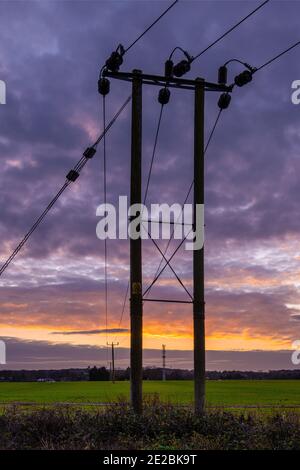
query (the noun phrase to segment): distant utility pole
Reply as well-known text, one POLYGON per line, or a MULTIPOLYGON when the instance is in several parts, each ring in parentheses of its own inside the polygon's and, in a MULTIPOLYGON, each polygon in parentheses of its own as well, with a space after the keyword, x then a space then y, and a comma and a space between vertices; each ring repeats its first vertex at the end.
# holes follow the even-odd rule
POLYGON ((112 367, 111 372, 111 380, 114 384, 115 380, 115 352, 114 347, 119 345, 119 343, 115 343, 113 342, 111 343, 107 343, 107 346, 111 346, 112 350, 112 362, 110 363, 112 367))
POLYGON ((163 344, 162 347, 162 380, 165 381, 166 379, 166 345, 163 344))
MULTIPOLYGON (((205 398, 205 332, 204 325, 205 321, 204 308, 204 249, 194 249, 193 254, 193 295, 190 300, 160 299, 152 299, 146 298, 142 291, 142 247, 141 238, 135 239, 130 236, 130 305, 131 327, 131 351, 130 355, 131 367, 131 401, 133 409, 138 414, 142 412, 142 342, 143 302, 168 302, 193 305, 194 345, 194 382, 195 412, 200 414, 204 412, 205 398)), ((132 83, 132 112, 131 135, 131 205, 141 204, 142 134, 142 84, 148 85, 187 90, 193 91, 195 97, 194 102, 194 211, 193 232, 200 234, 203 229, 202 225, 197 227, 198 219, 195 215, 197 205, 204 205, 204 96, 206 91, 224 92, 225 98, 233 89, 221 83, 212 83, 200 78, 193 80, 178 78, 169 75, 161 76, 146 74, 134 69, 132 73, 104 70, 103 77, 109 77, 130 82, 132 83)), ((141 222, 139 213, 136 222, 141 222)))

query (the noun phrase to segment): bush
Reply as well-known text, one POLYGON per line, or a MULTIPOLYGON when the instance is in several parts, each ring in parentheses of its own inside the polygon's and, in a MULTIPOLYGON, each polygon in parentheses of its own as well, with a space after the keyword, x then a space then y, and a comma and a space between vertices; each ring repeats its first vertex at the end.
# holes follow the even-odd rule
POLYGON ((295 413, 285 413, 269 416, 232 413, 224 411, 208 411, 202 416, 195 416, 191 408, 162 404, 156 399, 150 399, 144 403, 144 412, 142 416, 136 416, 124 402, 98 410, 76 409, 68 407, 59 407, 22 410, 17 407, 7 408, 0 417, 0 449, 152 449, 156 450, 175 449, 219 449, 300 449, 300 417, 295 413))

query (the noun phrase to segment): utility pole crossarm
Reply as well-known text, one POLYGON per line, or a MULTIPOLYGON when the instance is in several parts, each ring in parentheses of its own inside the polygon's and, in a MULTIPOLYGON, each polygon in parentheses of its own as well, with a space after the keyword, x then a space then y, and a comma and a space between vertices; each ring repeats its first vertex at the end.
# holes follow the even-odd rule
MULTIPOLYGON (((140 73, 140 78, 143 84, 154 85, 162 87, 166 85, 172 88, 178 88, 194 90, 196 85, 196 80, 185 79, 173 77, 169 77, 157 75, 149 74, 144 74, 140 73)), ((204 80, 201 80, 201 86, 203 86, 206 91, 227 92, 231 92, 233 87, 221 84, 208 82, 204 80)), ((110 72, 106 70, 103 72, 103 76, 130 82, 134 81, 135 73, 119 72, 110 72)))

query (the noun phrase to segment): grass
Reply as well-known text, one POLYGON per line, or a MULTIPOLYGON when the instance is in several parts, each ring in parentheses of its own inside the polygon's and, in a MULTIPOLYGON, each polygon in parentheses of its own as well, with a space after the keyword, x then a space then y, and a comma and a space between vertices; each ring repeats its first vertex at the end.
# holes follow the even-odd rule
MULTIPOLYGON (((60 403, 114 402, 121 398, 128 401, 129 395, 129 382, 118 382, 114 384, 107 382, 61 382, 53 383, 21 382, 19 383, 0 383, 0 403, 23 402, 50 403, 62 402, 60 403)), ((233 380, 215 381, 207 381, 207 401, 208 405, 233 406, 283 406, 300 405, 300 381, 294 380, 233 380)), ((193 381, 145 381, 143 386, 145 396, 157 394, 162 401, 177 404, 190 404, 193 400, 193 381)))
POLYGON ((195 416, 192 407, 179 407, 172 404, 190 404, 193 399, 193 381, 144 381, 145 404, 143 416, 135 416, 129 406, 119 400, 122 396, 125 402, 129 397, 129 382, 119 382, 115 384, 107 382, 7 383, 0 383, 0 403, 33 402, 39 405, 34 407, 12 406, 0 406, 0 449, 144 449, 148 450, 195 449, 217 450, 230 449, 300 449, 300 414, 283 408, 300 404, 300 381, 284 380, 228 380, 226 381, 207 381, 207 401, 209 405, 218 406, 222 408, 208 408, 203 416, 195 416), (119 401, 117 405, 104 407, 74 406, 57 406, 56 403, 93 403, 119 401), (244 410, 248 406, 254 406, 255 410, 244 410), (261 413, 260 407, 269 407, 261 413), (229 411, 230 406, 235 406, 234 411, 229 411), (280 405, 283 409, 271 409, 280 405))

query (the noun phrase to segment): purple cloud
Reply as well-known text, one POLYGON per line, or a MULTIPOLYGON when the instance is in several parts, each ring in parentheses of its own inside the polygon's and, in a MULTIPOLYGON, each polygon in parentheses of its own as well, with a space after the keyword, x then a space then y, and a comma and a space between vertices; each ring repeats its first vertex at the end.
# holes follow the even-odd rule
MULTIPOLYGON (((208 327, 210 331, 224 334, 246 328, 254 334, 278 336, 284 341, 297 338, 298 332, 288 319, 297 312, 286 305, 298 303, 298 277, 300 220, 298 203, 300 166, 299 108, 291 103, 291 82, 299 77, 299 48, 258 73, 247 87, 234 90, 231 107, 224 112, 206 157, 206 272, 208 327)), ((127 46, 165 6, 164 2, 53 2, 26 2, 3 1, 0 22, 0 76, 7 84, 7 104, 0 107, 0 209, 0 258, 3 262, 62 184, 67 172, 102 129, 101 102, 97 90, 98 69, 120 41, 127 46)), ((79 180, 64 195, 1 279, 1 325, 26 327, 40 325, 67 330, 75 327, 80 331, 103 330, 104 310, 103 244, 96 237, 96 208, 103 200, 102 151, 100 147, 97 155, 84 170, 79 180)), ((155 73, 162 73, 165 60, 174 46, 180 45, 194 55, 252 9, 252 2, 237 1, 209 2, 182 1, 147 35, 125 57, 123 71, 136 68, 155 73)), ((285 1, 283 9, 281 2, 273 2, 195 62, 188 77, 202 76, 211 81, 216 80, 218 67, 229 59, 236 57, 258 66, 298 39, 300 5, 285 1)), ((174 90, 164 115, 149 194, 149 202, 182 202, 192 179, 193 126, 193 97, 191 93, 174 90)), ((129 193, 130 137, 130 112, 129 108, 113 127, 108 137, 108 202, 115 202, 118 195, 129 193)), ((129 249, 127 241, 110 241, 109 245, 110 328, 114 329, 118 322, 128 278, 129 249)), ((159 109, 156 87, 144 89, 144 183, 148 172, 159 109)), ((112 116, 131 91, 128 84, 112 80, 110 94, 107 99, 108 117, 112 116)), ((149 284, 158 264, 150 241, 144 244, 144 270, 145 286, 149 284)), ((174 265, 187 284, 191 278, 191 256, 183 251, 174 258, 174 265)), ((217 114, 217 93, 206 95, 206 137, 217 114)), ((167 270, 160 293, 180 297, 167 270)), ((149 318, 165 323, 165 308, 158 305, 149 310, 149 318)), ((175 309, 173 315, 174 325, 182 320, 182 310, 175 309)), ((234 63, 229 73, 231 78, 241 69, 234 63)))

